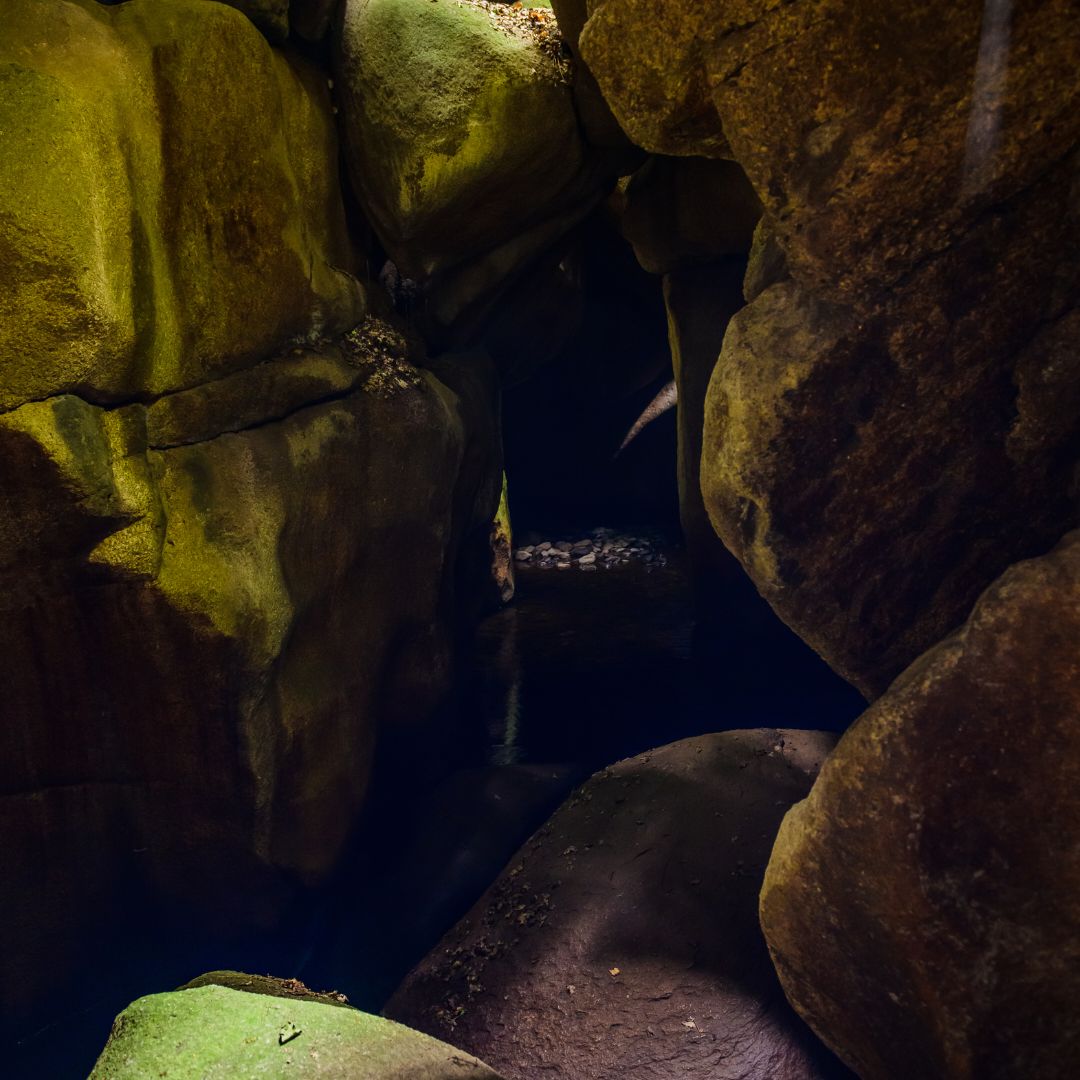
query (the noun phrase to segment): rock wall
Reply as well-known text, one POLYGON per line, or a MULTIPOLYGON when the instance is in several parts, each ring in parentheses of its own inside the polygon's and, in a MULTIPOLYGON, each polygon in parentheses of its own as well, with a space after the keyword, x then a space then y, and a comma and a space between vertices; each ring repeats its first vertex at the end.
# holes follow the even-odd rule
POLYGON ((790 811, 780 830, 761 895, 761 921, 788 996, 804 1016, 864 1079, 1069 1077, 1080 1059, 1080 924, 1077 832, 1080 753, 1076 720, 1080 683, 1075 646, 1080 637, 1080 534, 1073 532, 1048 555, 1013 566, 983 594, 965 625, 914 663, 848 732, 824 767, 810 797, 790 811))
POLYGON ((754 301, 734 321, 712 380, 705 420, 702 488, 714 527, 782 618, 869 695, 879 694, 905 665, 964 618, 978 593, 1014 559, 1044 550, 1077 519, 1073 473, 1080 437, 1073 405, 1078 373, 1070 347, 1080 295, 1080 240, 1075 151, 1080 137, 1075 73, 1080 47, 1072 3, 1015 3, 1005 23, 972 0, 948 8, 915 1, 888 12, 852 1, 684 5, 630 0, 594 4, 579 40, 582 54, 627 133, 648 150, 736 158, 764 204, 771 244, 760 257, 783 253, 787 277, 762 291, 762 268, 752 266, 754 301))
POLYGON ((319 883, 334 867, 364 798, 378 724, 415 722, 430 714, 449 682, 460 553, 484 545, 499 497, 500 457, 491 371, 483 357, 460 356, 418 369, 419 353, 385 321, 364 315, 338 184, 336 139, 325 75, 274 50, 239 11, 195 0, 100 6, 90 0, 18 0, 4 15, 0 173, 0 491, 0 646, 6 685, 0 708, 0 826, 14 868, 0 883, 5 1022, 18 1022, 103 953, 103 929, 148 917, 227 933, 272 924, 299 887, 319 883))

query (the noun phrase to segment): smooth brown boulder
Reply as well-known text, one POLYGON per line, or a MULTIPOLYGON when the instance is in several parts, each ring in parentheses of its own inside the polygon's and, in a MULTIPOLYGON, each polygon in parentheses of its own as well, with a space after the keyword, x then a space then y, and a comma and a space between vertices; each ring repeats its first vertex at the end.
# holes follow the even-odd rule
POLYGON ((761 922, 788 997, 813 1027, 866 1080, 1063 1080, 1074 1076, 1080 1056, 1080 625, 1080 533, 1073 532, 1046 556, 1017 564, 985 591, 965 626, 916 661, 847 733, 824 767, 808 799, 789 811, 776 842, 761 897, 761 922))
POLYGON ((783 809, 805 794, 834 740, 823 733, 757 729, 691 738, 617 764, 589 780, 526 845, 472 911, 409 976, 387 1006, 386 1015, 480 1055, 510 1080, 681 1077, 724 1080, 750 1076, 782 1080, 828 1076, 836 1065, 791 1013, 778 986, 757 923, 757 894, 765 862, 783 809))
POLYGON ((866 695, 878 695, 904 667, 964 619, 981 590, 1016 559, 1043 551, 1077 520, 1074 473, 1080 436, 1080 363, 1073 345, 1080 320, 1080 215, 1075 212, 1075 164, 1066 160, 1029 192, 980 222, 961 242, 921 266, 877 301, 871 313, 825 302, 793 279, 770 286, 732 320, 708 390, 702 460, 702 492, 714 527, 780 616, 866 695))

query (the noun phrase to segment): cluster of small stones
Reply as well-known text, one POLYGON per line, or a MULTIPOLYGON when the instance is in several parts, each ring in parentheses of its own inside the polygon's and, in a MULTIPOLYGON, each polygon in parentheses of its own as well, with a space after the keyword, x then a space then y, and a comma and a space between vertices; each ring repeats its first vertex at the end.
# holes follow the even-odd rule
POLYGON ((405 337, 386 321, 369 315, 356 327, 345 334, 342 340, 343 349, 348 362, 366 375, 362 389, 385 397, 419 385, 421 378, 419 371, 407 359, 409 347, 405 337))
POLYGON ((617 534, 611 529, 599 528, 592 531, 591 537, 575 540, 544 541, 520 547, 514 553, 515 562, 521 567, 564 570, 574 568, 586 571, 612 568, 634 562, 643 563, 649 568, 666 566, 666 556, 659 551, 656 542, 648 538, 617 534))
POLYGON ((546 8, 528 7, 520 2, 509 3, 485 0, 455 0, 459 5, 477 8, 486 12, 493 25, 500 30, 513 36, 533 41, 541 51, 561 68, 567 66, 562 37, 553 12, 546 8))

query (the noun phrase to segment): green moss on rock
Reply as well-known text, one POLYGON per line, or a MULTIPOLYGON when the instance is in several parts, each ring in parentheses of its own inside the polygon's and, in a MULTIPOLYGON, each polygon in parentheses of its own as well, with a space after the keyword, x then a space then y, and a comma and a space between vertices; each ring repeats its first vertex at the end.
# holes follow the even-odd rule
POLYGON ((497 1074, 476 1059, 441 1042, 390 1021, 353 1010, 301 999, 288 999, 208 985, 198 988, 140 998, 117 1017, 109 1040, 91 1075, 91 1080, 143 1080, 147 1077, 169 1076, 170 1080, 234 1080, 239 1077, 316 1077, 337 1080, 498 1080, 497 1074))
POLYGON ((231 9, 199 0, 137 1, 106 8, 90 0, 13 0, 4 10, 5 28, 0 47, 0 410, 71 389, 99 400, 130 399, 187 387, 248 365, 291 336, 350 326, 362 312, 362 294, 352 276, 335 169, 336 145, 326 88, 312 72, 274 52, 246 18, 231 9))
POLYGON ((425 277, 499 246, 536 223, 573 208, 586 208, 598 195, 599 187, 579 135, 570 91, 560 66, 529 38, 500 30, 481 8, 440 0, 348 0, 336 60, 343 112, 350 178, 386 247, 400 267, 412 277, 425 277))

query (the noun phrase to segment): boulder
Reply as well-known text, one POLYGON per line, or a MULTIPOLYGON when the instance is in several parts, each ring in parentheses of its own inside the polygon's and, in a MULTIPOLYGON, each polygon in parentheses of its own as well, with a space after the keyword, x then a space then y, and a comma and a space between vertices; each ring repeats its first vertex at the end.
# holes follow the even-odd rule
POLYGON ((625 205, 621 219, 624 236, 631 244, 643 268, 661 275, 687 266, 749 252, 754 232, 761 214, 761 203, 740 166, 732 161, 697 158, 653 157, 630 178, 625 190, 625 205))
POLYGON ((523 848, 472 911, 409 976, 386 1007, 386 1015, 481 1054, 508 1077, 535 1080, 555 1074, 571 1080, 617 1076, 810 1078, 831 1075, 831 1059, 794 1017, 783 998, 757 925, 757 894, 769 850, 783 810, 806 793, 833 740, 822 733, 758 730, 697 737, 619 763, 590 779, 523 848))
POLYGON ((221 0, 246 15, 271 43, 280 44, 286 40, 289 34, 290 0, 221 0))
MULTIPOLYGON (((1080 375, 1070 344, 1080 315, 1080 215, 1076 203, 1080 38, 1069 2, 1012 4, 1009 24, 974 0, 941 8, 921 0, 885 14, 853 0, 684 4, 669 0, 609 0, 586 6, 579 47, 620 121, 637 143, 658 154, 724 157, 727 144, 763 204, 766 218, 745 287, 752 303, 732 321, 709 391, 703 439, 702 488, 713 527, 784 620, 869 697, 880 693, 903 668, 965 618, 979 592, 1014 560, 1039 552, 1077 522, 1074 476, 1080 432, 1075 404, 1080 375)), ((662 198, 629 224, 629 234, 651 267, 670 268, 676 253, 664 249, 677 203, 662 198)), ((671 163, 673 175, 691 175, 691 166, 671 163)))
POLYGON ((166 1075, 177 1080, 213 1080, 270 1075, 327 1078, 331 1080, 499 1080, 496 1073, 479 1061, 449 1046, 382 1018, 304 998, 238 990, 210 984, 201 987, 139 998, 117 1017, 108 1042, 91 1075, 91 1080, 133 1080, 166 1075))
MULTIPOLYGON (((699 626, 730 622, 731 603, 737 594, 747 591, 741 581, 746 575, 714 531, 701 493, 701 464, 706 393, 729 320, 743 306, 742 287, 746 259, 736 256, 667 273, 663 280, 671 352, 678 393, 677 429, 678 437, 677 472, 681 526, 688 554, 699 626)), ((739 609, 744 622, 748 606, 742 602, 739 609)), ((737 632, 745 633, 745 624, 737 632)))
POLYGON ((103 925, 125 924, 133 912, 229 933, 273 923, 299 886, 317 884, 334 867, 364 798, 376 728, 429 715, 448 685, 457 553, 475 531, 485 548, 498 499, 499 464, 492 405, 464 377, 475 367, 464 357, 445 364, 445 378, 460 378, 459 390, 381 350, 386 334, 369 325, 329 356, 266 362, 246 394, 227 378, 217 402, 213 383, 143 404, 107 410, 65 394, 0 415, 0 481, 7 507, 0 529, 0 647, 7 675, 0 713, 0 824, 16 873, 0 881, 2 949, 12 978, 3 993, 5 1013, 14 1021, 97 957, 103 925))
POLYGON ((564 62, 529 29, 526 12, 500 12, 453 0, 346 0, 335 62, 349 173, 358 197, 391 258, 405 275, 421 282, 515 242, 493 271, 498 278, 534 257, 589 210, 602 193, 599 169, 581 140, 564 62), (554 238, 545 226, 560 221, 554 238), (534 238, 521 247, 525 233, 534 238))
POLYGON ((590 0, 574 5, 578 12, 584 7, 587 20, 579 33, 578 48, 616 120, 634 143, 653 154, 730 157, 730 149, 708 85, 707 60, 718 50, 724 29, 743 20, 747 9, 762 6, 762 0, 733 5, 716 2, 681 3, 676 0, 590 0))
POLYGON ((1073 532, 1047 555, 1014 565, 983 593, 965 625, 911 665, 843 737, 806 800, 788 812, 776 841, 761 895, 761 924, 788 997, 813 1027, 866 1080, 1019 1080, 1072 1078, 1080 1055, 1080 735, 1076 720, 1080 704, 1080 533, 1073 532))
POLYGON ((1080 426, 1080 363, 1072 346, 1080 321, 1080 216, 1074 212, 1074 164, 1065 161, 1026 194, 975 225, 962 242, 921 265, 868 310, 827 302, 794 279, 770 285, 732 320, 707 392, 701 486, 712 524, 780 616, 868 697, 879 694, 904 667, 963 620, 982 589, 1016 559, 1042 551, 1077 520, 1075 473, 1080 426))
POLYGON ((234 9, 200 0, 139 0, 107 8, 91 0, 14 0, 6 6, 0 61, 0 411, 67 392, 101 404, 139 400, 187 388, 250 366, 290 338, 343 331, 363 316, 363 295, 352 268, 337 175, 337 145, 325 78, 306 64, 284 58, 234 9))

